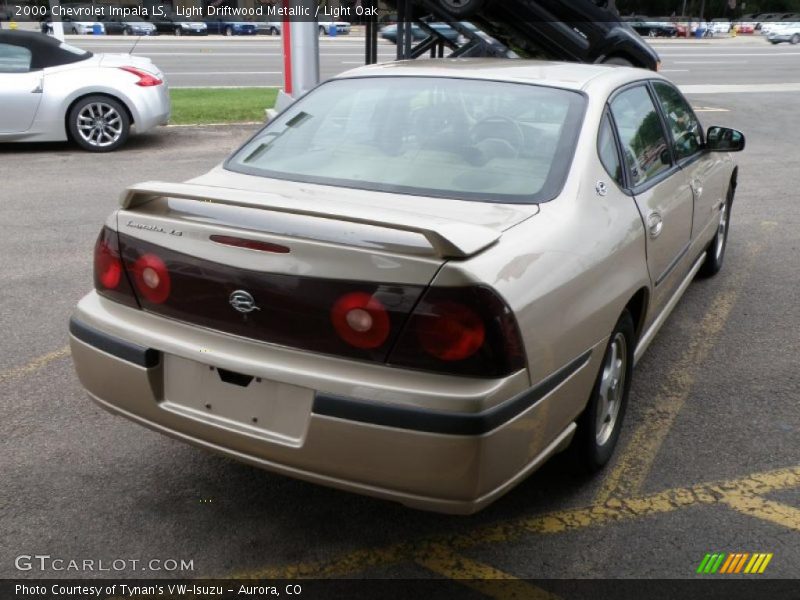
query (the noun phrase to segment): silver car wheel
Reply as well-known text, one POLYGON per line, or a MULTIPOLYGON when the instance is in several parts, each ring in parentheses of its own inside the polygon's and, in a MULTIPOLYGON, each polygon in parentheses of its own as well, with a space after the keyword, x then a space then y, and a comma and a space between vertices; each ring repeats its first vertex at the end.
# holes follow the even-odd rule
POLYGON ((622 332, 617 332, 609 347, 602 372, 599 393, 599 404, 596 416, 596 441, 598 446, 602 446, 608 441, 615 429, 623 400, 627 367, 627 344, 625 336, 622 332))
POLYGON ((120 115, 115 108, 106 103, 97 102, 86 105, 77 115, 77 132, 85 142, 94 147, 107 147, 117 142, 123 134, 123 123, 120 115))
POLYGON ((718 227, 714 251, 714 255, 717 261, 719 261, 724 251, 727 236, 728 216, 728 203, 726 202, 723 206, 720 212, 720 221, 718 227))

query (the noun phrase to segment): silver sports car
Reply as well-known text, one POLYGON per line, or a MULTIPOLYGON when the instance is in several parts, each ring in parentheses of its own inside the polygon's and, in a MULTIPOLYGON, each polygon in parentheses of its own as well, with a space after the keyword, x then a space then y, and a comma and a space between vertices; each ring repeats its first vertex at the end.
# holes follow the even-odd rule
POLYGON ((147 182, 128 189, 102 229, 95 248, 95 289, 80 301, 70 324, 72 354, 80 381, 101 406, 158 431, 262 467, 304 479, 440 511, 471 512, 489 504, 568 444, 582 465, 597 470, 609 460, 620 432, 634 366, 696 274, 711 276, 722 267, 738 170, 730 152, 745 147, 741 132, 715 126, 705 132, 681 92, 657 73, 625 67, 487 59, 395 63, 354 70, 318 87, 280 114, 222 165, 188 183, 147 182))
POLYGON ((60 42, 43 34, 18 31, 0 31, 0 142, 19 141, 31 142, 72 140, 86 150, 100 152, 115 150, 125 143, 131 131, 141 133, 167 123, 171 111, 167 85, 161 72, 149 59, 125 54, 94 54, 60 42))

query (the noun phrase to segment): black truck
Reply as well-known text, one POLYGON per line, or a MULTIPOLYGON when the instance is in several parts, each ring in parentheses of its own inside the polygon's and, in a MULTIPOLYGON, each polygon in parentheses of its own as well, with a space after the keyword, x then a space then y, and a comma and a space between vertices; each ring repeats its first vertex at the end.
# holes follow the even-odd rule
MULTIPOLYGON (((633 66, 657 70, 660 63, 658 55, 609 5, 608 0, 391 0, 395 7, 406 2, 415 20, 431 13, 440 18, 449 16, 451 21, 469 20, 487 34, 499 41, 522 57, 551 59, 589 63, 603 63, 633 66)), ((401 6, 399 12, 409 14, 401 6)))

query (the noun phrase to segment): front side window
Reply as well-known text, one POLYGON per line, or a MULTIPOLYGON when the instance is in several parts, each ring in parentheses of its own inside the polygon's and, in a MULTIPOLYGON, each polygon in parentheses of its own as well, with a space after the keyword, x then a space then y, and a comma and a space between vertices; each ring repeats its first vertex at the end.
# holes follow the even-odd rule
POLYGON ((641 85, 626 90, 617 95, 610 104, 614 120, 617 126, 626 164, 631 180, 632 187, 640 186, 656 177, 670 168, 671 160, 660 117, 645 86, 641 85))
POLYGON ((558 195, 571 163, 586 99, 578 92, 524 84, 436 77, 371 77, 333 81, 325 84, 291 106, 234 155, 226 164, 227 169, 266 177, 378 191, 492 202, 545 202, 558 195))
POLYGON ((683 97, 673 86, 662 82, 654 82, 653 86, 667 120, 668 125, 671 131, 673 145, 676 155, 679 160, 692 156, 701 150, 704 144, 702 128, 699 122, 687 101, 683 97))
POLYGON ((30 71, 32 59, 32 55, 31 51, 24 47, 8 44, 0 43, 0 73, 25 73, 30 71))

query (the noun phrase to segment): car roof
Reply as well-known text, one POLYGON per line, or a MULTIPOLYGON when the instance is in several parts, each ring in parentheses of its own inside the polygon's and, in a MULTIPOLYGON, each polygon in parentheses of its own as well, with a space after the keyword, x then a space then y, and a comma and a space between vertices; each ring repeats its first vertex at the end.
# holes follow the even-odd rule
POLYGON ((607 87, 612 90, 628 82, 646 79, 661 78, 658 74, 642 69, 617 66, 521 59, 495 58, 448 58, 442 59, 391 62, 357 68, 341 74, 335 78, 390 77, 432 77, 472 79, 534 84, 572 90, 586 90, 590 87, 607 87))
POLYGON ((60 41, 43 33, 17 30, 0 30, 0 43, 21 46, 30 50, 32 55, 30 69, 35 70, 82 61, 93 55, 90 51, 82 55, 75 54, 64 49, 60 41))

